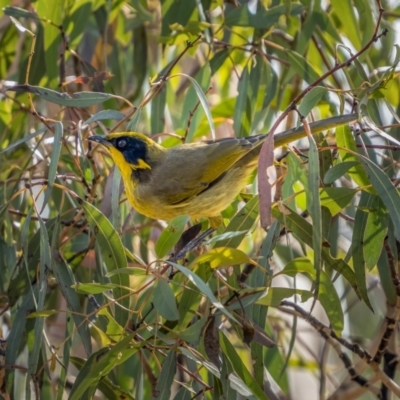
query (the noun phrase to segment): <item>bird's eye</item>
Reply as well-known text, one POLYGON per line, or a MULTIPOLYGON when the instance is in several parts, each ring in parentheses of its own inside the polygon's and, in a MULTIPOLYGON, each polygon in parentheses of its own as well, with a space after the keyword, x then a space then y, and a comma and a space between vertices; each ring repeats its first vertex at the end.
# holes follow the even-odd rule
POLYGON ((120 139, 118 142, 118 147, 121 148, 125 147, 127 143, 125 139, 120 139))

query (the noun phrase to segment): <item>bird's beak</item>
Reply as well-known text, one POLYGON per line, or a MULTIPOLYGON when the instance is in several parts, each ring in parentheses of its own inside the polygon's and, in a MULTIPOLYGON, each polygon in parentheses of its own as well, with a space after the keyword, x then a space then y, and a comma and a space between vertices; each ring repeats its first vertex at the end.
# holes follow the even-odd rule
POLYGON ((113 145, 103 136, 96 135, 88 137, 88 140, 92 141, 97 142, 105 146, 106 147, 110 147, 113 145))

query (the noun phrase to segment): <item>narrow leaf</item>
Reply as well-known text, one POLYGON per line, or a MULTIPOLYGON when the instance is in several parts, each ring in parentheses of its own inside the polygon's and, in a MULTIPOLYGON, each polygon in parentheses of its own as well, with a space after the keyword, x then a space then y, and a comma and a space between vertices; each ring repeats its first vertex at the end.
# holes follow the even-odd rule
POLYGON ((83 122, 83 125, 87 125, 93 122, 96 122, 102 120, 118 120, 118 121, 123 119, 126 117, 125 114, 115 110, 102 110, 83 122))
POLYGON ((363 243, 363 249, 366 266, 371 271, 376 265, 379 259, 383 249, 383 243, 388 231, 388 222, 389 216, 382 201, 378 196, 374 196, 373 202, 371 204, 371 210, 367 214, 367 220, 364 232, 363 243))
POLYGON ((236 215, 232 218, 228 225, 225 229, 223 234, 234 233, 236 236, 231 236, 227 238, 223 238, 215 242, 214 247, 238 247, 242 241, 244 237, 253 226, 258 217, 259 213, 258 208, 259 204, 259 200, 258 196, 254 196, 251 200, 247 202, 245 206, 238 211, 236 215), (239 232, 243 232, 240 235, 239 232))
MULTIPOLYGON (((320 289, 318 298, 326 313, 332 326, 336 333, 340 334, 344 326, 344 318, 342 308, 338 294, 332 282, 328 276, 324 271, 320 271, 320 289)), ((285 274, 290 276, 294 276, 298 273, 306 273, 310 278, 312 280, 316 279, 316 273, 315 268, 309 259, 302 257, 294 260, 287 264, 283 270, 278 274, 285 274)))
POLYGON ((273 287, 268 289, 266 295, 257 301, 256 304, 266 306, 278 307, 285 298, 290 298, 296 295, 301 295, 301 301, 304 302, 313 296, 312 292, 308 290, 289 288, 277 287, 273 287))
POLYGON ((335 216, 347 206, 358 191, 354 189, 343 187, 326 187, 320 189, 320 198, 321 206, 328 208, 332 216, 335 216))
POLYGON ((374 188, 385 205, 388 211, 393 224, 395 237, 400 241, 400 197, 399 193, 385 172, 378 166, 366 157, 360 155, 358 156, 364 167, 368 176, 374 188))
POLYGON ((175 76, 183 76, 188 79, 189 79, 193 86, 206 115, 210 129, 211 134, 214 139, 216 138, 215 128, 213 120, 207 99, 201 87, 197 81, 192 77, 186 74, 182 73, 178 73, 178 74, 173 75, 169 78, 171 78, 175 76))
POLYGON ((57 169, 61 152, 62 145, 63 127, 61 122, 57 121, 55 124, 53 143, 53 146, 50 159, 49 169, 47 181, 48 182, 46 190, 44 196, 42 208, 41 212, 42 212, 47 203, 50 198, 57 173, 57 169))
POLYGON ((50 102, 64 106, 75 107, 88 107, 93 105, 100 104, 112 98, 115 98, 115 96, 106 93, 92 92, 82 92, 74 93, 71 98, 67 93, 63 93, 37 86, 33 86, 27 84, 23 85, 16 85, 6 90, 13 91, 21 93, 30 93, 34 94, 43 99, 50 102))
MULTIPOLYGON (((272 209, 272 215, 276 218, 299 238, 301 238, 302 242, 312 248, 312 226, 303 218, 289 208, 283 205, 280 205, 280 211, 276 205, 272 209)), ((344 260, 340 258, 333 258, 330 253, 328 247, 324 246, 322 248, 322 257, 325 263, 344 277, 358 294, 355 276, 354 272, 344 260)))
POLYGON ((330 184, 339 179, 344 175, 346 174, 349 169, 358 165, 358 161, 342 161, 344 162, 339 162, 339 163, 328 170, 324 177, 324 183, 326 184, 330 184))
MULTIPOLYGON (((103 259, 108 271, 111 271, 127 267, 127 261, 123 245, 120 238, 109 220, 95 207, 82 199, 79 199, 79 202, 82 206, 87 219, 92 229, 96 236, 103 259)), ((129 290, 123 288, 129 288, 129 277, 125 274, 119 275, 114 275, 110 278, 112 283, 118 285, 113 290, 114 297, 117 302, 115 309, 115 320, 124 327, 129 317, 129 290)))
POLYGON ((215 296, 213 292, 209 286, 197 275, 195 273, 179 264, 175 263, 169 261, 168 263, 172 265, 175 269, 176 268, 182 273, 196 286, 198 290, 202 293, 212 302, 214 306, 218 309, 226 316, 232 320, 236 322, 238 321, 234 317, 223 305, 215 296))
POLYGON ((206 253, 199 256, 191 263, 190 267, 203 263, 209 263, 210 267, 214 269, 224 267, 246 263, 254 263, 244 252, 238 249, 226 247, 219 247, 212 249, 206 253))
POLYGON ((256 398, 260 400, 268 400, 268 398, 265 394, 263 390, 258 384, 250 372, 244 364, 242 359, 237 353, 234 347, 222 331, 220 331, 220 342, 221 348, 224 354, 229 360, 235 372, 243 381, 251 391, 256 398))
MULTIPOLYGON (((339 154, 343 161, 357 162, 360 161, 357 157, 357 149, 356 144, 349 127, 345 126, 341 126, 336 129, 336 140, 338 148, 339 154)), ((355 165, 348 170, 348 173, 353 180, 361 187, 371 185, 366 172, 361 164, 355 165)))
POLYGON ((170 349, 164 361, 159 378, 158 378, 154 397, 153 395, 153 399, 160 400, 169 400, 171 395, 171 391, 172 385, 176 370, 176 354, 175 349, 170 349))
POLYGON ((158 258, 162 258, 169 253, 179 240, 181 236, 186 225, 190 218, 187 216, 179 216, 170 221, 167 227, 163 231, 159 237, 155 246, 155 250, 158 258))
POLYGON ((153 298, 153 303, 156 310, 161 316, 167 320, 171 321, 175 321, 179 319, 179 313, 178 309, 176 305, 176 300, 172 289, 168 283, 164 279, 160 278, 157 283, 154 287, 153 298))
POLYGON ((115 367, 130 358, 144 343, 133 345, 130 343, 135 334, 131 334, 116 344, 111 348, 102 348, 91 356, 79 373, 74 383, 69 396, 69 400, 80 400, 88 388, 93 385, 97 385, 101 378, 104 377, 115 367))

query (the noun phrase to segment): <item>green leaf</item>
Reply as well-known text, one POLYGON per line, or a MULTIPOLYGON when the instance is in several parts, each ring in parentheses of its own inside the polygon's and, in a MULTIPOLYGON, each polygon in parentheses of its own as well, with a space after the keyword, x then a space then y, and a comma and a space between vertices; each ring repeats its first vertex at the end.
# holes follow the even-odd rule
POLYGON ((154 286, 153 297, 153 302, 155 309, 161 316, 167 320, 171 321, 175 321, 179 319, 179 313, 178 309, 176 305, 176 301, 174 293, 172 289, 168 283, 163 279, 159 278, 154 286))
MULTIPOLYGON (((48 285, 48 272, 52 264, 52 259, 49 236, 46 225, 41 218, 39 218, 40 234, 40 261, 38 285, 39 289, 38 295, 36 301, 36 311, 42 311, 44 308, 48 285)), ((35 321, 34 332, 34 341, 36 344, 31 351, 29 355, 28 366, 28 370, 31 375, 35 374, 38 367, 39 358, 42 347, 43 340, 44 318, 39 316, 35 321)), ((29 384, 26 385, 26 393, 29 393, 29 384)))
MULTIPOLYGON (((341 126, 336 129, 336 140, 338 148, 339 154, 344 162, 346 161, 351 162, 357 162, 361 161, 357 157, 357 149, 356 144, 349 127, 347 126, 341 126)), ((361 163, 360 163, 348 169, 348 174, 360 187, 369 186, 370 182, 366 173, 361 163)))
POLYGON ((234 347, 222 331, 221 330, 219 335, 221 348, 224 354, 229 360, 235 372, 243 381, 251 391, 256 398, 260 400, 268 400, 268 398, 265 394, 263 390, 258 384, 252 375, 243 362, 242 358, 239 356, 234 347))
MULTIPOLYGON (((273 206, 272 211, 273 216, 279 220, 286 228, 294 233, 297 237, 301 238, 302 243, 312 247, 313 243, 312 238, 312 226, 303 218, 289 208, 283 205, 279 205, 279 210, 277 206, 273 206)), ((340 258, 333 258, 330 253, 325 243, 322 248, 322 257, 325 263, 334 270, 340 273, 349 283, 358 294, 355 275, 351 268, 340 258)))
MULTIPOLYGON (((67 31, 68 36, 68 40, 70 48, 76 48, 80 45, 79 39, 81 39, 84 33, 88 23, 90 17, 93 11, 92 6, 94 2, 91 0, 79 0, 69 4, 72 6, 69 10, 68 14, 63 22, 64 27, 67 31)), ((89 71, 85 71, 86 73, 89 71)))
POLYGON ((390 268, 386 251, 382 251, 377 264, 377 268, 379 273, 380 282, 388 303, 394 307, 397 301, 397 296, 396 291, 390 271, 390 268))
POLYGON ((77 293, 88 294, 96 294, 103 293, 110 290, 113 290, 119 286, 115 284, 109 284, 91 283, 83 284, 79 283, 71 286, 71 288, 75 289, 77 293))
MULTIPOLYGON (((123 245, 120 238, 110 222, 99 210, 89 203, 79 198, 79 202, 82 206, 87 219, 97 239, 102 256, 108 272, 127 267, 127 261, 123 245)), ((110 279, 113 284, 118 285, 113 290, 114 299, 116 300, 115 313, 115 319, 121 326, 125 326, 129 317, 129 297, 130 291, 124 287, 129 288, 129 277, 123 273, 119 275, 113 275, 110 279)))
POLYGON ((235 247, 239 246, 242 241, 244 237, 253 226, 255 222, 258 217, 259 212, 258 208, 259 204, 259 200, 258 196, 254 196, 251 200, 247 202, 245 206, 238 211, 237 214, 233 217, 224 231, 224 234, 227 234, 231 232, 235 232, 235 236, 227 238, 222 239, 215 242, 214 247, 235 247), (242 234, 238 234, 238 232, 242 232, 242 234))
POLYGON ((62 362, 64 367, 60 372, 58 384, 57 396, 56 400, 63 400, 64 390, 66 386, 67 378, 67 374, 69 365, 70 357, 74 335, 74 319, 69 319, 65 325, 65 332, 64 336, 66 339, 63 344, 62 362))
MULTIPOLYGON (((5 352, 5 363, 8 365, 13 365, 17 363, 17 358, 20 352, 21 345, 26 345, 26 330, 27 316, 34 307, 34 297, 36 298, 38 294, 38 289, 36 284, 32 289, 32 292, 28 292, 25 296, 21 298, 21 303, 15 314, 15 316, 7 341, 7 346, 5 352)), ((15 370, 11 369, 6 369, 6 385, 8 393, 14 393, 13 387, 14 383, 15 370)))
POLYGON ((169 400, 171 395, 171 391, 172 385, 176 370, 176 351, 172 348, 168 353, 163 363, 160 375, 158 378, 154 397, 153 395, 153 399, 162 400, 169 400))
MULTIPOLYGON (((151 126, 151 133, 154 134, 159 133, 164 131, 165 121, 165 113, 167 94, 167 86, 164 84, 151 103, 151 113, 152 117, 150 122, 151 126)), ((133 123, 133 118, 132 120, 132 130, 136 131, 137 127, 133 123)))
POLYGON ((381 168, 364 156, 358 155, 359 158, 365 169, 369 179, 388 211, 393 224, 395 237, 400 241, 400 197, 399 193, 385 172, 383 172, 381 168))
POLYGON ((238 321, 234 317, 223 305, 214 295, 210 287, 197 275, 190 270, 186 268, 179 264, 168 261, 174 268, 176 268, 182 273, 196 286, 198 290, 202 293, 212 302, 214 306, 230 319, 236 322, 238 321))
POLYGON ((299 107, 299 111, 300 115, 306 117, 316 105, 317 105, 324 94, 327 93, 327 89, 323 87, 319 86, 315 87, 313 87, 304 97, 299 107))
POLYGON ((0 150, 0 154, 4 153, 11 150, 20 145, 27 142, 31 139, 37 136, 46 132, 47 128, 42 128, 30 134, 25 136, 21 139, 12 143, 7 147, 4 149, 0 150))
POLYGON ((132 345, 131 343, 132 339, 135 334, 133 333, 117 343, 111 348, 103 348, 91 355, 77 376, 71 389, 69 400, 80 400, 88 388, 94 384, 96 387, 101 378, 106 376, 114 367, 124 362, 137 352, 137 351, 144 343, 132 345))
MULTIPOLYGON (((182 294, 179 298, 178 309, 179 307, 180 318, 176 330, 183 330, 187 328, 188 324, 192 321, 200 306, 201 301, 203 300, 203 296, 196 286, 193 281, 185 282, 186 291, 184 289, 182 294)), ((210 268, 204 268, 204 266, 198 266, 192 272, 197 276, 204 282, 209 280, 212 272, 210 268)), ((186 277, 181 277, 185 281, 186 277)))
POLYGON ((312 65, 302 56, 296 52, 291 50, 286 50, 286 54, 291 66, 296 73, 309 84, 313 83, 315 81, 319 78, 319 75, 312 65))
MULTIPOLYGON (((263 286, 256 288, 252 288, 241 290, 237 290, 237 293, 241 296, 239 301, 234 300, 226 307, 230 310, 242 310, 247 307, 255 303, 258 303, 258 300, 266 296, 267 291, 263 286)), ((264 276, 265 276, 265 272, 261 272, 264 276)), ((255 273, 253 271, 252 275, 255 273)))
POLYGON ((383 250, 383 243, 388 231, 388 214, 381 199, 377 196, 373 196, 373 200, 371 204, 371 210, 367 214, 367 218, 363 240, 363 248, 365 264, 368 270, 372 270, 376 265, 383 250))
POLYGON ((158 258, 162 258, 169 253, 179 240, 190 217, 186 216, 179 216, 170 221, 167 227, 163 230, 156 243, 155 248, 156 253, 158 258))
POLYGON ((5 7, 1 10, 3 11, 5 15, 11 16, 17 18, 28 18, 37 19, 37 17, 36 15, 21 8, 12 6, 8 6, 10 7, 5 7))
POLYGON ((53 236, 51 249, 52 253, 52 270, 61 292, 68 306, 72 313, 72 317, 79 335, 82 341, 83 346, 88 357, 92 353, 91 338, 88 319, 83 315, 85 314, 75 290, 71 287, 76 283, 75 281, 73 273, 70 267, 63 258, 59 250, 60 245, 59 241, 60 235, 60 224, 56 224, 53 236))
POLYGON ((341 23, 341 27, 346 34, 348 38, 356 49, 360 49, 362 45, 361 43, 359 25, 356 17, 353 3, 349 0, 331 0, 332 9, 337 15, 341 23))
MULTIPOLYGON (((228 26, 247 26, 259 29, 268 29, 278 22, 280 17, 284 16, 286 13, 286 5, 280 5, 267 10, 261 6, 259 10, 255 13, 250 12, 247 4, 244 5, 237 7, 226 16, 225 23, 228 26)), ((290 15, 298 15, 302 12, 304 8, 301 4, 293 3, 291 9, 290 15)))
MULTIPOLYGON (((173 399, 174 400, 190 400, 192 399, 192 395, 190 391, 186 388, 183 385, 178 391, 173 399)), ((215 392, 215 388, 214 386, 214 390, 215 392)))
POLYGON ((53 148, 50 159, 49 170, 47 180, 48 184, 44 196, 43 203, 41 213, 49 200, 51 195, 56 176, 62 146, 63 126, 61 122, 57 121, 55 124, 53 143, 53 148))
POLYGON ((190 265, 190 267, 200 264, 205 263, 209 263, 210 267, 214 269, 224 267, 236 265, 246 263, 254 263, 244 252, 238 249, 226 247, 221 247, 215 248, 214 248, 196 258, 190 265))
MULTIPOLYGON (((122 400, 120 399, 129 400, 135 400, 135 397, 130 393, 125 390, 122 390, 118 385, 114 383, 107 377, 102 377, 100 381, 98 382, 97 386, 93 385, 102 392, 107 400, 122 400)), ((80 372, 84 367, 87 371, 90 367, 84 363, 87 361, 77 357, 71 356, 71 362, 80 372)), ((86 391, 85 395, 88 393, 86 391)), ((56 400, 61 400, 60 398, 56 400)), ((87 398, 88 397, 82 397, 87 398)))
POLYGON ((212 75, 214 75, 221 67, 230 55, 230 49, 222 49, 214 54, 214 55, 209 61, 212 75))
MULTIPOLYGON (((321 271, 318 298, 326 313, 333 328, 337 334, 341 334, 344 326, 344 320, 343 313, 339 297, 333 284, 327 274, 323 271, 321 271)), ((288 264, 285 267, 279 274, 285 274, 290 276, 294 276, 298 273, 305 273, 313 280, 317 277, 315 268, 309 259, 305 258, 296 258, 288 264)))
MULTIPOLYGON (((202 106, 208 122, 212 138, 216 138, 215 127, 213 119, 210 108, 208 104, 208 101, 202 88, 198 82, 192 77, 186 74, 180 73, 171 76, 171 77, 178 76, 183 76, 188 79, 192 83, 192 87, 193 87, 202 106)), ((209 73, 209 68, 202 68, 202 80, 208 81, 210 72, 209 73)))
POLYGON ((238 94, 237 99, 235 105, 234 118, 234 122, 233 126, 236 137, 245 137, 250 134, 251 120, 251 109, 249 95, 249 81, 250 75, 248 66, 245 66, 239 81, 238 88, 238 94))
POLYGON ((103 307, 103 308, 99 309, 97 314, 106 317, 107 321, 107 327, 106 332, 105 332, 108 337, 115 341, 121 340, 123 338, 125 331, 124 333, 124 328, 116 322, 116 321, 110 312, 107 308, 103 307))
POLYGON ((221 235, 216 235, 206 241, 205 244, 209 245, 217 242, 222 241, 229 240, 238 236, 244 237, 243 236, 248 232, 246 231, 236 231, 238 232, 231 231, 233 232, 228 232, 220 234, 221 235))
POLYGON ((189 20, 196 7, 196 0, 184 0, 184 4, 182 1, 170 0, 163 0, 161 9, 162 13, 162 17, 161 37, 169 36, 171 31, 170 26, 174 23, 178 23, 184 26, 189 20))
POLYGON ((308 136, 309 146, 309 151, 308 155, 309 159, 308 172, 308 184, 305 186, 307 198, 307 208, 313 223, 312 235, 314 254, 314 268, 316 273, 315 286, 315 291, 317 295, 319 293, 320 277, 322 266, 322 259, 321 255, 322 247, 322 221, 321 202, 319 194, 319 181, 320 175, 319 156, 318 149, 313 136, 308 136))
POLYGON ((114 275, 123 274, 138 276, 142 275, 147 275, 147 274, 146 270, 142 268, 132 267, 126 267, 128 268, 123 268, 111 271, 106 274, 106 277, 110 277, 114 275))
POLYGON ((354 196, 358 191, 354 189, 342 187, 326 187, 320 189, 320 196, 321 206, 328 208, 332 216, 336 215, 344 209, 350 202, 354 196))
POLYGON ((45 88, 37 86, 25 85, 17 85, 8 89, 8 91, 13 91, 23 93, 30 93, 34 94, 43 99, 50 102, 64 106, 83 108, 102 103, 112 98, 115 98, 115 96, 106 93, 92 92, 82 92, 74 93, 72 97, 65 93, 58 92, 45 88))
POLYGON ((49 86, 52 86, 59 75, 59 71, 57 63, 53 62, 59 58, 59 47, 61 43, 61 30, 56 28, 62 24, 62 20, 65 8, 64 4, 56 2, 48 2, 45 0, 38 0, 35 6, 36 11, 39 16, 52 22, 53 26, 47 26, 46 33, 44 36, 44 60, 42 60, 42 68, 45 69, 46 73, 45 77, 49 86))
MULTIPOLYGON (((19 264, 14 273, 8 285, 8 302, 12 308, 18 300, 28 291, 32 290, 32 282, 36 281, 37 268, 40 261, 41 241, 41 229, 37 230, 33 236, 31 235, 29 240, 28 235, 30 220, 33 209, 30 210, 23 226, 21 238, 23 246, 23 252, 24 262, 19 264)), ((46 222, 45 226, 46 226, 49 236, 51 237, 57 217, 46 222)))
POLYGON ((58 310, 43 310, 41 311, 33 312, 28 315, 27 318, 48 317, 54 315, 58 313, 58 310))
MULTIPOLYGON (((134 29, 132 33, 133 37, 133 60, 132 65, 133 69, 132 71, 135 78, 135 90, 132 96, 132 101, 136 100, 140 94, 144 82, 147 76, 148 66, 147 68, 148 58, 148 48, 147 33, 146 29, 144 25, 140 25, 140 26, 134 29)), ((140 1, 135 1, 139 6, 140 1)))
POLYGON ((180 339, 189 343, 193 343, 198 341, 202 332, 202 330, 204 326, 207 321, 207 317, 203 317, 197 321, 189 326, 189 327, 181 331, 177 332, 173 332, 176 333, 180 339))
POLYGON ((359 165, 359 161, 346 161, 342 162, 339 162, 339 163, 328 170, 324 177, 324 183, 326 184, 330 184, 337 180, 346 174, 349 169, 358 165, 359 165))
POLYGON ((363 191, 359 202, 355 217, 352 241, 352 247, 351 247, 353 259, 353 265, 357 281, 357 286, 363 297, 368 299, 367 305, 371 310, 372 307, 369 301, 368 296, 367 286, 365 272, 365 264, 363 248, 365 244, 363 240, 364 236, 364 232, 367 220, 367 214, 363 209, 368 209, 372 206, 373 197, 368 193, 363 191))
POLYGON ((118 120, 118 121, 123 119, 126 117, 125 114, 115 110, 102 110, 95 114, 91 117, 83 122, 83 125, 88 125, 88 124, 102 120, 118 120))
POLYGON ((304 302, 311 298, 313 295, 312 291, 299 289, 278 287, 273 287, 268 289, 267 294, 255 303, 259 305, 266 306, 278 307, 283 299, 291 297, 295 295, 301 295, 301 301, 304 302))

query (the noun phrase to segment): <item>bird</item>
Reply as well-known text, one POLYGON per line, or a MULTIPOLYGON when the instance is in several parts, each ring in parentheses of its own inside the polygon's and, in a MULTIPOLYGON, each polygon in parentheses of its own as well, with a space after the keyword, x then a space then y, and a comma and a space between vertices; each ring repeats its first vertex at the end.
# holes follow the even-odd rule
MULTIPOLYGON (((213 229, 222 224, 221 212, 226 209, 245 186, 256 168, 260 152, 267 135, 257 135, 240 138, 235 137, 181 144, 171 148, 165 148, 144 134, 136 132, 114 132, 104 136, 97 135, 89 136, 89 140, 103 145, 109 152, 115 164, 119 168, 124 183, 127 199, 136 211, 150 218, 168 221, 185 214, 195 220, 207 217, 213 229)), ((358 114, 347 114, 310 124, 311 132, 316 133, 329 128, 357 120, 358 114)), ((275 135, 275 148, 305 136, 305 129, 301 126, 275 135)))

